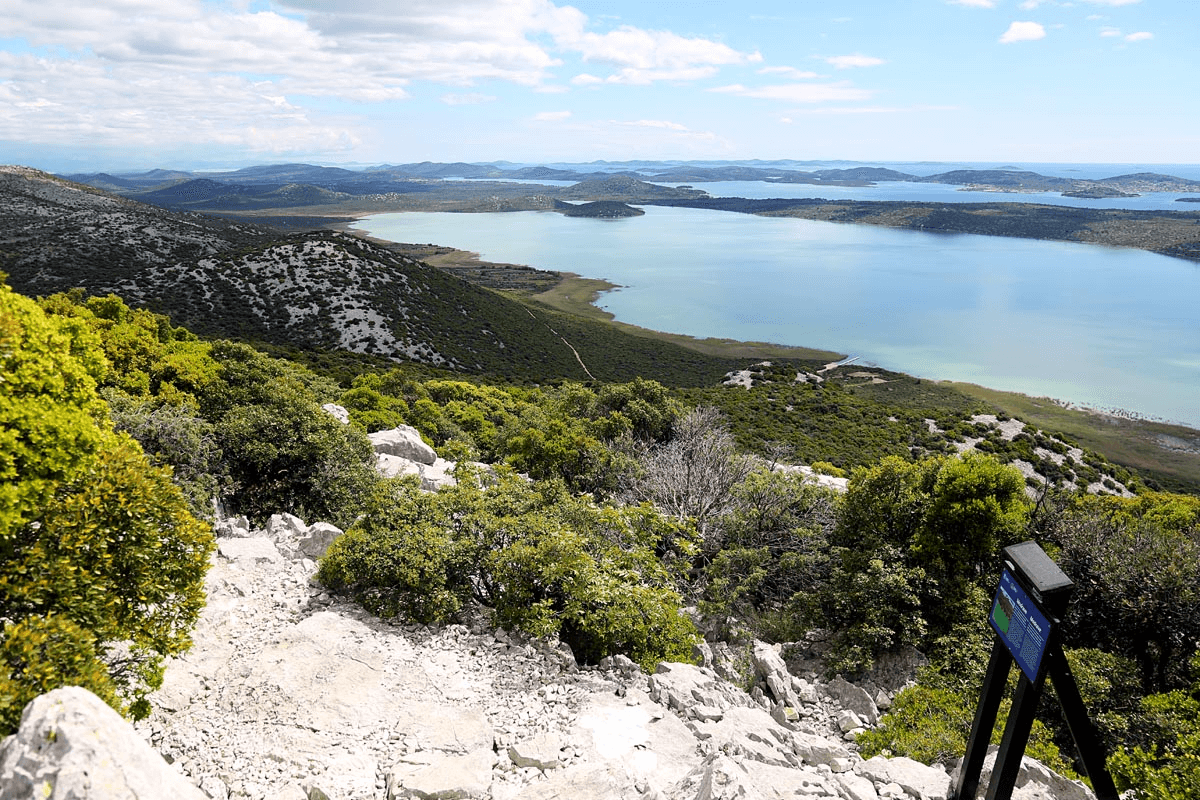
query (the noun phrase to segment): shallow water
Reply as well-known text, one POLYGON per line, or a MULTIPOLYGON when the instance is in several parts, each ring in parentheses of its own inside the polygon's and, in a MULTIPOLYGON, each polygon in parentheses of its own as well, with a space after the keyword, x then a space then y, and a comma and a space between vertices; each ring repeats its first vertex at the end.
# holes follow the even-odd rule
POLYGON ((711 211, 650 206, 642 218, 599 220, 535 212, 492 214, 415 213, 374 215, 356 226, 386 240, 449 245, 479 253, 485 259, 571 272, 621 285, 597 303, 623 321, 663 331, 825 348, 859 356, 862 361, 928 378, 959 380, 1107 409, 1120 409, 1200 427, 1200 265, 1139 250, 961 234, 941 234, 711 211))

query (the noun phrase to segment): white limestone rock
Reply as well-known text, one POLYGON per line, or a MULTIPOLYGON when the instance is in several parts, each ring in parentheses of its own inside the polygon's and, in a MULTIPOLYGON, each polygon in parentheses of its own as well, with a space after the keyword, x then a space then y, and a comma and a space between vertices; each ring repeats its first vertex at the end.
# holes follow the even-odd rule
POLYGON ((833 766, 836 761, 850 758, 849 751, 840 743, 814 734, 801 731, 793 732, 792 742, 794 751, 806 764, 833 766))
POLYGON ((672 662, 662 662, 657 666, 655 674, 649 677, 650 695, 655 701, 686 714, 688 708, 694 705, 701 705, 723 710, 735 706, 747 707, 754 704, 746 693, 717 678, 712 671, 695 665, 672 662))
POLYGON ((153 800, 170 797, 179 800, 205 800, 205 795, 171 767, 118 714, 93 694, 79 687, 64 687, 35 698, 24 710, 19 730, 0 744, 0 800, 24 800, 35 797, 44 800, 153 800))
MULTIPOLYGON (((1025 756, 1022 760, 1014 786, 1012 800, 1094 800, 1094 794, 1081 782, 1071 780, 1053 771, 1035 759, 1025 756)), ((988 789, 994 768, 998 749, 996 745, 991 745, 982 767, 977 796, 982 798, 988 789)), ((957 783, 958 771, 962 764, 951 773, 952 785, 957 783)))
POLYGON ((304 535, 300 537, 297 543, 297 551, 299 555, 315 560, 322 558, 334 540, 343 534, 343 531, 330 523, 319 522, 308 527, 304 535))
POLYGON ((878 800, 879 796, 872 781, 867 778, 852 772, 844 772, 835 775, 834 780, 838 785, 845 800, 878 800))
POLYGON ((879 719, 879 713, 876 704, 869 693, 864 689, 848 682, 839 675, 832 681, 824 685, 824 690, 843 708, 854 712, 865 724, 873 726, 877 724, 879 719))
POLYGON ((775 701, 792 708, 798 707, 800 702, 792 688, 792 678, 780 653, 774 646, 760 641, 755 641, 751 653, 751 659, 758 674, 770 689, 775 701))
POLYGON ((524 741, 513 744, 508 749, 508 755, 511 761, 518 767, 548 770, 557 768, 560 764, 561 752, 563 745, 562 739, 557 736, 543 734, 524 741))
POLYGON ((350 419, 349 412, 345 407, 331 403, 326 403, 321 406, 322 409, 343 424, 350 424, 350 419))
POLYGON ((815 771, 774 766, 736 758, 719 751, 710 756, 671 791, 669 796, 699 800, 770 800, 799 798, 838 797, 837 791, 824 776, 815 771))
POLYGON ((394 765, 388 774, 386 782, 388 800, 397 800, 401 798, 419 798, 423 800, 456 800, 460 798, 484 798, 489 796, 495 755, 489 748, 462 755, 421 752, 404 757, 394 765))
POLYGON ((251 538, 241 538, 219 539, 217 543, 218 547, 218 554, 224 559, 245 565, 264 564, 262 563, 277 564, 283 562, 283 557, 272 540, 264 537, 253 537, 251 538))
POLYGON ((925 765, 906 757, 888 758, 877 756, 855 765, 854 772, 881 784, 896 783, 907 793, 921 800, 947 800, 952 786, 950 776, 943 770, 925 765))
POLYGON ((369 438, 377 454, 396 456, 420 464, 433 465, 437 459, 435 451, 421 439, 419 432, 411 426, 403 425, 396 428, 369 434, 369 438))

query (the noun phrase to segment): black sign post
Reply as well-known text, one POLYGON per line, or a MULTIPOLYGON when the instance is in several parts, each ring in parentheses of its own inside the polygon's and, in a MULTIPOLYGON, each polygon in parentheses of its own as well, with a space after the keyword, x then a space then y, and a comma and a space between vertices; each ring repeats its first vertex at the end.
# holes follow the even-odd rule
POLYGON ((970 738, 953 796, 957 800, 975 800, 988 745, 1012 664, 1016 662, 1021 672, 985 800, 1010 800, 1045 681, 1048 676, 1054 686, 1070 730, 1098 800, 1118 800, 1117 792, 1105 766, 1105 752, 1095 733, 1058 640, 1058 628, 1075 585, 1035 542, 1030 541, 1004 548, 1005 564, 988 618, 996 637, 970 738))

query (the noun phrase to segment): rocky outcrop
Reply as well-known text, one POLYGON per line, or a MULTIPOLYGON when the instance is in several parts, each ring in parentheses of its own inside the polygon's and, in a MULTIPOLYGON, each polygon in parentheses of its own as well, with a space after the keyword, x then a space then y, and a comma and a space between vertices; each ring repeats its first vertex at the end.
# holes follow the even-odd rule
POLYGON ((178 800, 204 800, 205 794, 173 768, 139 736, 119 714, 86 689, 65 686, 34 699, 24 710, 18 732, 0 744, 0 800, 158 800, 163 797, 178 800))
MULTIPOLYGON (((416 429, 410 426, 403 425, 396 428, 368 434, 377 455, 377 470, 385 477, 399 477, 407 475, 414 475, 420 478, 422 489, 433 491, 456 484, 455 471, 458 463, 440 458, 431 446, 425 443, 416 429)), ((473 466, 485 471, 491 468, 487 465, 473 461, 473 466)))

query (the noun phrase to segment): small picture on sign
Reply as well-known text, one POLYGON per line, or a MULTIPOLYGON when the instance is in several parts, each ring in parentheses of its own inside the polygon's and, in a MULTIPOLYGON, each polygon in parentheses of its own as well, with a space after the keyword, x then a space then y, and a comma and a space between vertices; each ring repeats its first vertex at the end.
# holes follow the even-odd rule
POLYGON ((1008 634, 1010 621, 1013 615, 1013 605, 1011 600, 1002 589, 997 595, 993 610, 992 618, 996 626, 1002 633, 1008 634))

